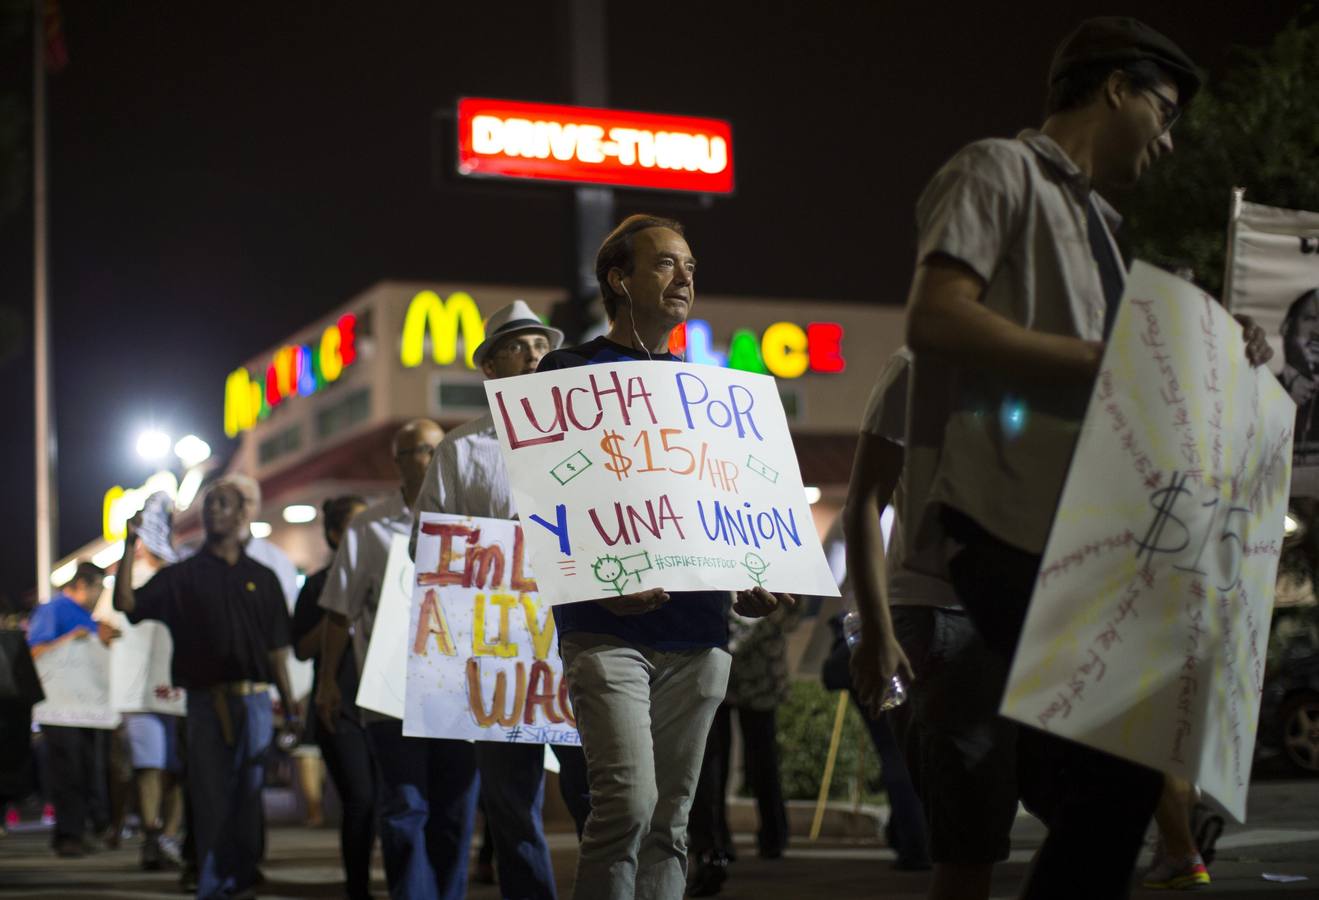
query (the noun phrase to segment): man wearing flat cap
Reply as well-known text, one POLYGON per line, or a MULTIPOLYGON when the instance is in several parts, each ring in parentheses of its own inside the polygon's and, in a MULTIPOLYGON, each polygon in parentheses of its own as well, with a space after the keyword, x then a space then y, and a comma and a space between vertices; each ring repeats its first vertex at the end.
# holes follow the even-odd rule
MULTIPOLYGON (((544 776, 544 751, 541 745, 477 742, 476 755, 481 778, 482 803, 493 837, 499 885, 503 896, 540 900, 555 900, 554 876, 541 818, 544 776)), ((502 519, 517 517, 493 419, 489 412, 451 431, 437 448, 425 477, 417 503, 417 511, 502 519)), ((495 311, 485 323, 486 337, 473 353, 473 360, 487 378, 505 378, 534 373, 542 357, 561 346, 563 333, 542 323, 523 300, 518 300, 495 311)), ((579 747, 554 747, 561 764, 560 781, 564 799, 580 830, 589 810, 584 757, 579 747)), ((421 516, 413 524, 411 548, 414 559, 421 516)))
MULTIPOLYGON (((1100 193, 1133 187, 1147 168, 1174 150, 1170 129, 1201 85, 1201 75, 1188 57, 1169 39, 1132 18, 1106 17, 1084 21, 1057 48, 1049 74, 1044 124, 1010 139, 979 140, 962 149, 936 173, 917 203, 918 253, 908 304, 907 342, 914 354, 906 442, 903 568, 946 579, 1000 667, 987 675, 1003 686, 1022 629, 1040 560, 1124 284, 1125 268, 1112 235, 1120 219, 1100 193)), ((978 792, 972 787, 979 761, 968 751, 959 768, 951 763, 925 778, 960 782, 965 801, 945 840, 934 809, 932 853, 937 866, 930 896, 988 896, 991 864, 1008 856, 1007 834, 980 825, 1007 821, 1019 794, 1050 826, 1022 894, 1030 898, 1127 896, 1132 871, 1163 780, 1155 771, 1032 729, 1008 727, 982 752, 1015 751, 1019 784, 978 792)), ((886 618, 870 609, 859 653, 862 665, 892 667, 894 654, 881 652, 886 618)), ((1247 357, 1257 365, 1269 356, 1261 329, 1246 321, 1247 357)), ((878 671, 871 683, 883 684, 892 672, 878 671)))

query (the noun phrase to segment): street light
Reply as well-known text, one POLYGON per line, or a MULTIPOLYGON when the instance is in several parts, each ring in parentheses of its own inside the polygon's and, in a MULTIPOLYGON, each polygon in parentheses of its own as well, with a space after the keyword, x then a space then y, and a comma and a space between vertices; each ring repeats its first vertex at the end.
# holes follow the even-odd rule
POLYGON ((188 434, 181 438, 174 446, 174 453, 183 463, 186 468, 192 468, 209 458, 211 454, 211 448, 205 441, 193 434, 188 434))
POLYGON ((137 452, 143 459, 154 461, 162 458, 170 452, 172 442, 170 437, 162 431, 152 429, 143 432, 137 437, 136 448, 137 452))
POLYGON ((316 517, 316 507, 306 504, 294 504, 285 507, 282 514, 285 521, 291 524, 306 524, 314 521, 316 517))

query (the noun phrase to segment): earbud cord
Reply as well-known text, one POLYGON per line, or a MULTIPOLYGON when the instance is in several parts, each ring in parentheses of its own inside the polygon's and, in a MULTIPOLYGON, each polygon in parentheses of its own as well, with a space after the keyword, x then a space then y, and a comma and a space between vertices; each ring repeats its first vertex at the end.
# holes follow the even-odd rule
POLYGON ((636 343, 646 354, 648 360, 653 362, 653 358, 648 348, 641 339, 635 327, 634 305, 626 284, 620 280, 619 284, 623 291, 627 299, 629 306, 629 320, 636 343))

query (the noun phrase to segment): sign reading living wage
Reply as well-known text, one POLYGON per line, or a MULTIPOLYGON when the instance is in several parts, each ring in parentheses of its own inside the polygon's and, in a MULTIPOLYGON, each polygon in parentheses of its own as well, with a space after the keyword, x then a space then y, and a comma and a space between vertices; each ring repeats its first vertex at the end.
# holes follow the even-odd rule
POLYGON ((822 552, 774 378, 731 369, 667 362, 627 362, 580 367, 485 382, 515 502, 525 528, 529 560, 545 599, 554 604, 621 595, 658 587, 670 590, 739 590, 757 585, 775 591, 837 596, 838 591, 822 552))
POLYGON ((514 521, 422 513, 417 544, 417 565, 407 645, 407 681, 404 735, 520 743, 579 744, 549 603, 543 602, 526 563, 523 529, 514 521))
POLYGON ((1011 718, 1192 781, 1236 819, 1244 821, 1272 605, 1289 489, 1294 406, 1267 368, 1251 368, 1245 357, 1241 328, 1216 301, 1187 282, 1139 262, 1134 265, 1104 358, 1047 545, 1001 712, 1011 718))

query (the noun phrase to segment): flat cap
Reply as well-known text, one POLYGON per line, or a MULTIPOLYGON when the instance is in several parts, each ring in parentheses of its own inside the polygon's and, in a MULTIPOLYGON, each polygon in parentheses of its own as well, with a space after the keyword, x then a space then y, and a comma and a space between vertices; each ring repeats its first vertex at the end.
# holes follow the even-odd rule
POLYGON ((1119 64, 1139 60, 1149 60, 1160 66, 1179 87, 1179 106, 1186 106, 1203 84, 1202 73, 1182 50, 1168 38, 1140 21, 1129 17, 1105 16, 1085 20, 1062 41, 1055 52, 1049 72, 1050 86, 1078 67, 1101 63, 1119 64))

